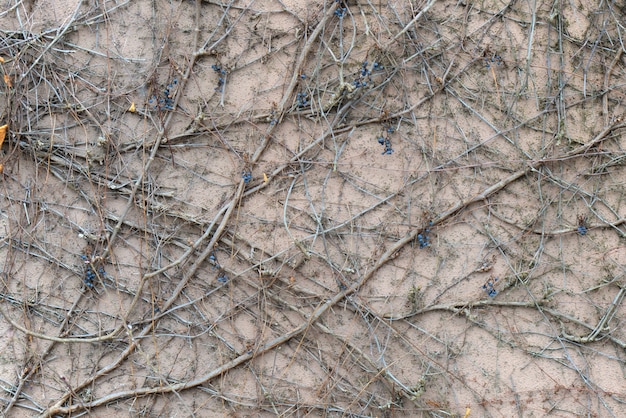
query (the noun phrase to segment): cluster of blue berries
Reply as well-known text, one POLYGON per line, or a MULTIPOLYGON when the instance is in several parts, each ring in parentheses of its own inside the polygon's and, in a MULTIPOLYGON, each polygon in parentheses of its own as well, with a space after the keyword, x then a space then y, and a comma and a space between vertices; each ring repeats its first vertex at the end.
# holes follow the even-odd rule
POLYGON ((504 62, 503 61, 500 55, 496 54, 491 57, 492 58, 486 57, 484 59, 486 66, 486 68, 490 68, 492 62, 493 63, 497 63, 495 64, 500 65, 504 62))
POLYGON ((362 77, 366 77, 371 75, 371 71, 367 69, 368 63, 368 61, 364 61, 362 64, 362 66, 360 72, 360 76, 362 77))
MULTIPOLYGON (((79 255, 86 265, 85 274, 84 279, 83 277, 83 282, 87 288, 92 289, 96 286, 94 283, 96 279, 96 272, 94 271, 92 263, 86 255, 79 255)), ((106 274, 104 269, 101 265, 98 268, 98 274, 102 276, 106 274)))
POLYGON ((390 139, 381 136, 377 138, 378 143, 384 146, 385 148, 383 152, 382 151, 382 155, 391 155, 394 151, 392 147, 390 139))
POLYGON ((334 11, 334 15, 341 19, 345 16, 347 12, 347 8, 345 7, 339 7, 334 11))
POLYGON ((309 106, 309 102, 307 93, 306 93, 301 92, 297 93, 296 101, 298 108, 303 108, 309 106))
POLYGON ((368 61, 364 61, 359 72, 359 76, 352 82, 352 85, 356 88, 362 87, 366 87, 369 80, 370 83, 371 81, 371 71, 367 69, 368 63, 368 61))
POLYGON ((362 87, 366 87, 368 83, 372 81, 371 78, 372 72, 383 70, 385 68, 375 61, 372 65, 372 70, 367 69, 369 65, 368 61, 363 61, 358 77, 351 84, 356 88, 362 87))
POLYGON ((219 65, 214 64, 210 67, 217 73, 218 73, 218 80, 217 87, 214 89, 219 92, 222 92, 224 84, 225 84, 225 80, 224 76, 226 75, 226 71, 219 65))
POLYGON ((499 279, 498 277, 493 277, 495 278, 490 278, 482 287, 485 291, 489 297, 495 297, 498 293, 496 289, 494 288, 495 284, 499 279))
POLYGON ((420 248, 424 248, 429 246, 430 244, 430 240, 429 236, 430 232, 430 226, 432 226, 432 221, 430 221, 428 226, 420 233, 418 233, 417 238, 420 248))
POLYGON ((242 178, 245 184, 248 184, 252 179, 252 175, 250 171, 248 170, 247 170, 242 173, 242 178))
POLYGON ((577 229, 577 232, 581 235, 583 236, 587 234, 588 230, 586 226, 584 225, 579 225, 577 229))
POLYGON ((218 274, 217 281, 220 283, 224 284, 228 282, 228 277, 225 272, 220 272, 220 274, 218 274))
POLYGON ((152 106, 154 110, 174 110, 174 102, 177 86, 178 88, 178 81, 175 77, 172 82, 167 85, 160 97, 154 96, 149 99, 150 106, 152 106))
POLYGON ((371 76, 372 72, 382 71, 385 67, 383 66, 377 62, 373 62, 372 65, 372 69, 368 71, 368 67, 369 63, 367 60, 362 63, 362 66, 360 72, 360 76, 363 77, 367 77, 371 76))

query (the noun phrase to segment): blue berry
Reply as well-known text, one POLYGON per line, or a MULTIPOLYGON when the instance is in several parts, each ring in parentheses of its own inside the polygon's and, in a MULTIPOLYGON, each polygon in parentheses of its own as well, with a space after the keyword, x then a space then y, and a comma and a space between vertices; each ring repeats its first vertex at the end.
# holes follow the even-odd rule
POLYGON ((219 268, 220 266, 216 256, 214 252, 213 252, 209 255, 209 259, 213 264, 213 269, 219 268))

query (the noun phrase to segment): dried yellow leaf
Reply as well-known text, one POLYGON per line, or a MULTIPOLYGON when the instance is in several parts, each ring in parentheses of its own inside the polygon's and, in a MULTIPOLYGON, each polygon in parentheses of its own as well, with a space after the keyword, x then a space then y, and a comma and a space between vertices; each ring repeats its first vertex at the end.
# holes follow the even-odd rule
POLYGON ((268 177, 266 173, 263 173, 263 178, 265 183, 269 182, 268 181, 268 177))
POLYGON ((4 141, 8 127, 8 125, 6 124, 2 126, 0 126, 0 147, 1 147, 4 141))
POLYGON ((2 57, 0 57, 0 63, 4 63, 5 61, 6 60, 2 57))
POLYGON ((128 110, 129 112, 134 113, 136 112, 136 106, 134 102, 132 102, 128 110))
POLYGON ((12 84, 11 79, 9 75, 5 74, 4 77, 4 81, 6 85, 10 88, 12 87, 12 84))

